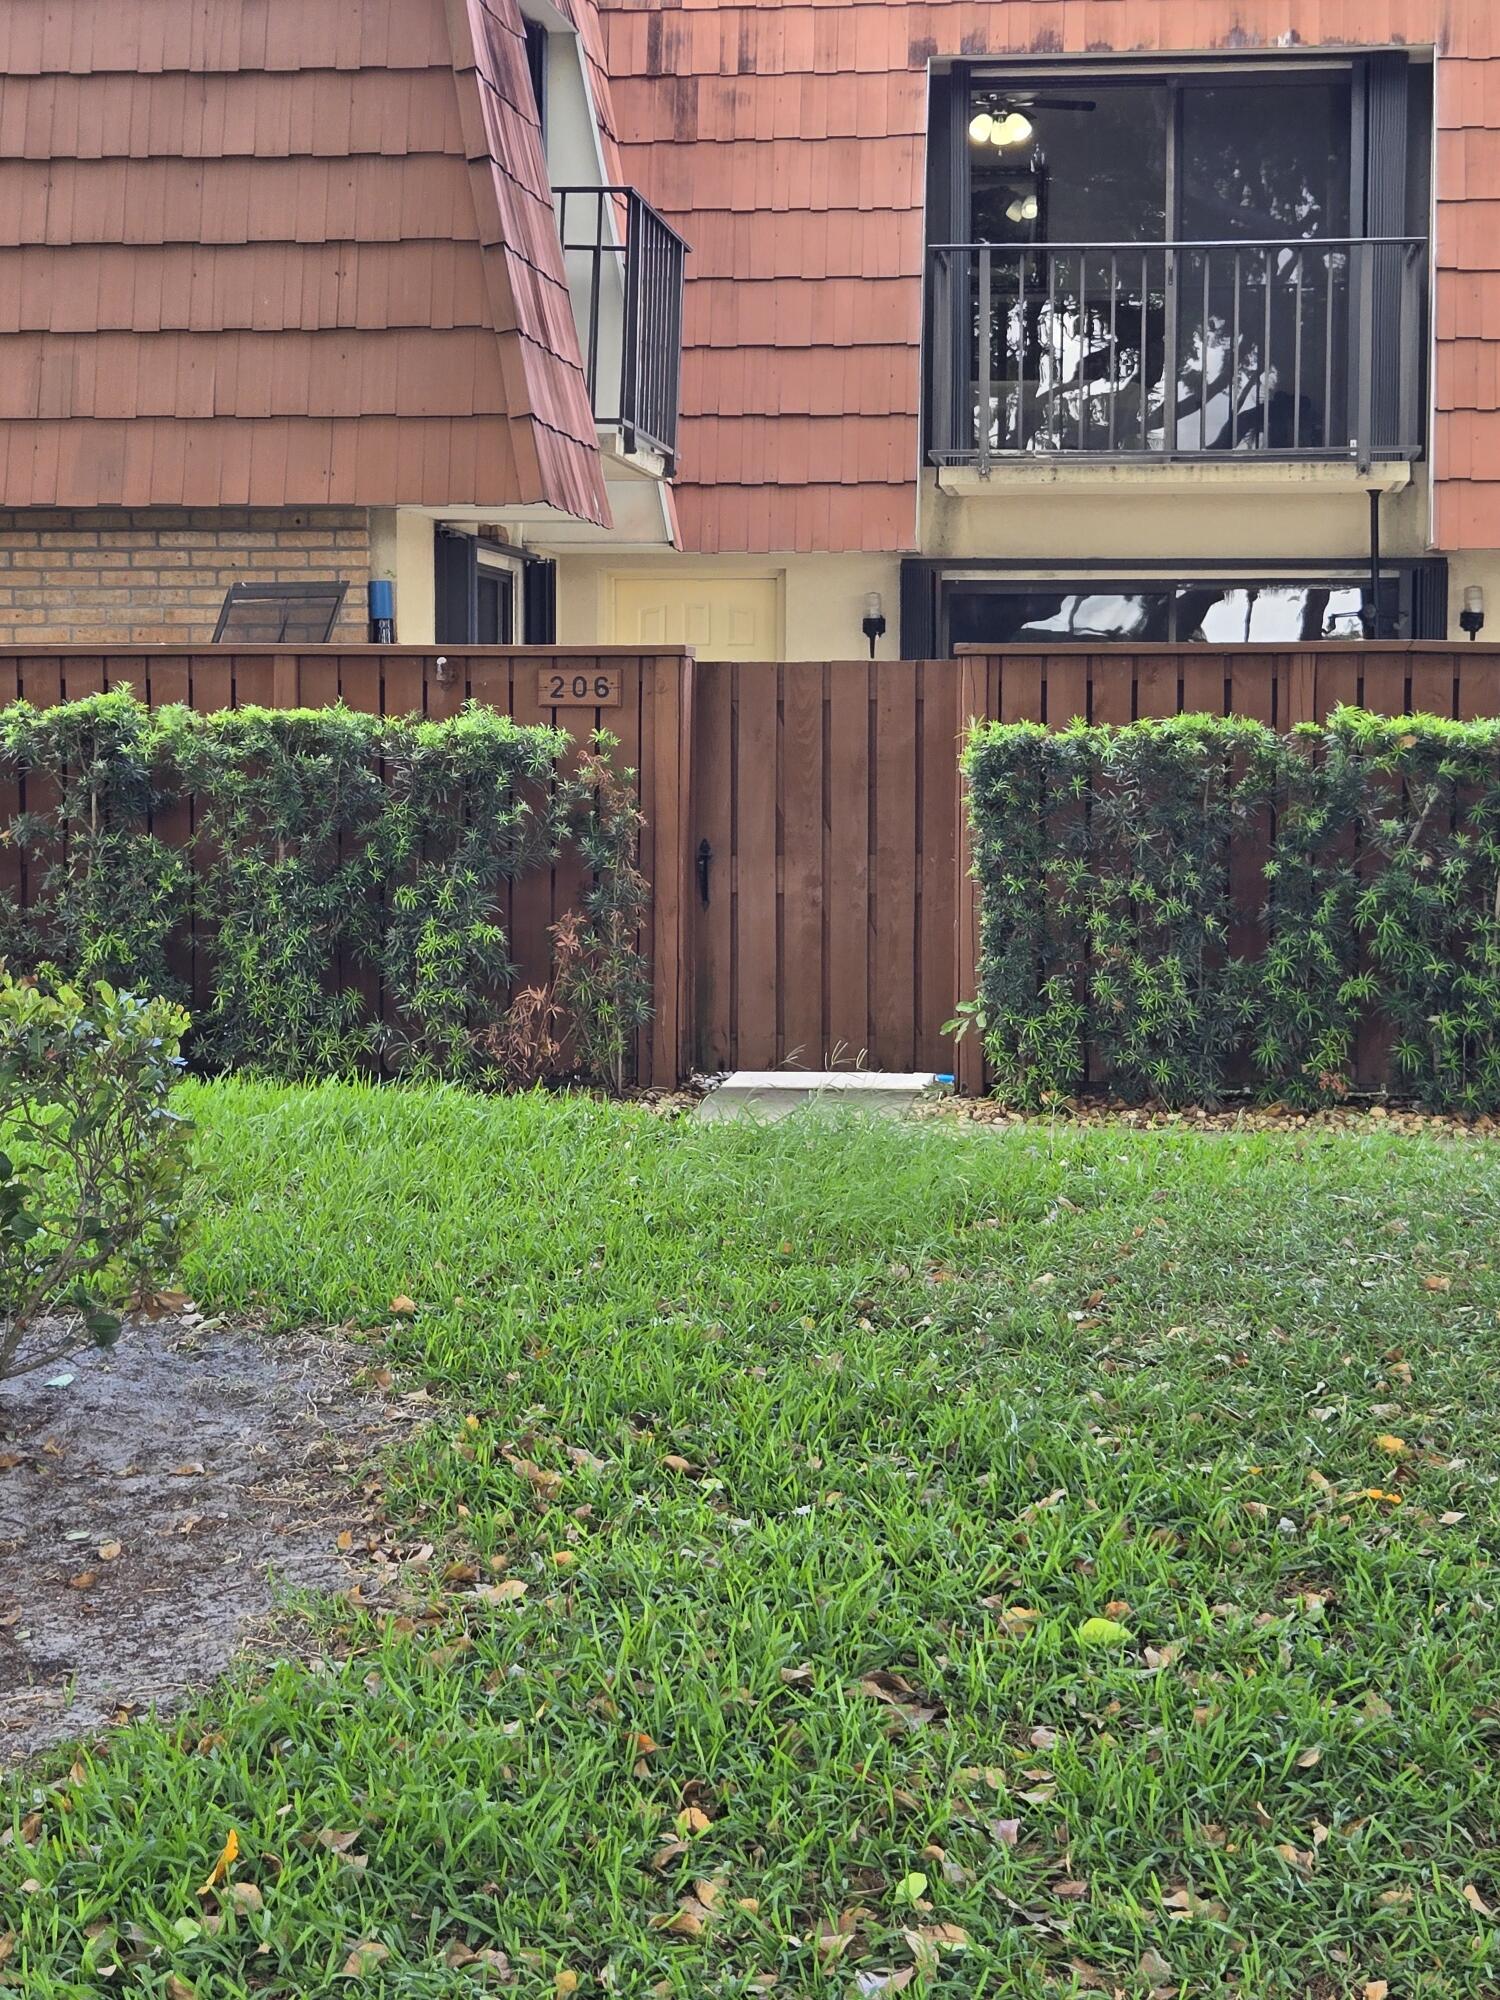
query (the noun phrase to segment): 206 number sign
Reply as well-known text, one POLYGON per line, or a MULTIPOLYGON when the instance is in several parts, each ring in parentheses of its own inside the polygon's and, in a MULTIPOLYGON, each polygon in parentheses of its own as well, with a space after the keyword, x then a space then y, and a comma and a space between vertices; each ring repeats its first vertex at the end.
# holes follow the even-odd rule
POLYGON ((622 677, 619 669, 579 668, 564 666, 545 666, 538 669, 538 700, 544 706, 618 707, 622 705, 622 677))

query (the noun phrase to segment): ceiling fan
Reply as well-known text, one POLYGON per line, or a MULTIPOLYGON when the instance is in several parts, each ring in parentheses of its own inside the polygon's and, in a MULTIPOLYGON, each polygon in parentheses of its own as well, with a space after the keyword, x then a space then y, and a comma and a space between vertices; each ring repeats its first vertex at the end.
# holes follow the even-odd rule
POLYGON ((1097 108, 1096 101, 1048 96, 1034 91, 996 91, 988 94, 986 107, 976 108, 969 124, 969 136, 974 145, 991 145, 1001 149, 1023 145, 1034 135, 1034 121, 1027 113, 1040 109, 1092 111, 1097 108))

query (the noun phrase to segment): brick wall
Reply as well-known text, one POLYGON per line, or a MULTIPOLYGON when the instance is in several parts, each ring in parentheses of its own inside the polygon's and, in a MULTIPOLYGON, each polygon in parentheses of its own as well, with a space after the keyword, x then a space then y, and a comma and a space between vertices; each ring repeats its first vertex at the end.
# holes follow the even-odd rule
POLYGON ((366 585, 371 571, 369 513, 353 509, 124 510, 0 510, 0 644, 206 643, 211 639, 226 591, 232 582, 345 580, 350 585, 334 638, 360 642, 367 633, 366 585))

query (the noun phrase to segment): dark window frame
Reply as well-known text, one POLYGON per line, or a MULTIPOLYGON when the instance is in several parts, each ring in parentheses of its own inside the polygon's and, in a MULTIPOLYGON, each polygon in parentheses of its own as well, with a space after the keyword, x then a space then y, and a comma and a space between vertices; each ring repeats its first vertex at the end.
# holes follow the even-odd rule
POLYGON ((319 582, 298 581, 289 583, 266 582, 231 584, 220 611, 211 644, 286 644, 286 628, 294 606, 322 599, 330 600, 331 606, 322 639, 299 638, 294 642, 300 645, 327 644, 336 628, 349 588, 348 582, 319 582), (248 640, 236 638, 229 630, 235 608, 242 604, 278 604, 284 605, 279 634, 275 639, 248 640))
MULTIPOLYGON (((1332 562, 1309 559, 1238 563, 1221 559, 1114 560, 1075 564, 1048 563, 1044 558, 972 560, 909 558, 901 565, 902 658, 952 658, 949 599, 957 591, 1021 594, 1028 591, 1061 593, 1179 591, 1196 582, 1232 588, 1271 588, 1318 584, 1365 588, 1370 578, 1369 559, 1361 557, 1332 562)), ((1449 565, 1444 557, 1390 558, 1381 562, 1382 580, 1396 585, 1398 633, 1381 636, 1441 642, 1448 641, 1449 565)), ((1188 642, 1117 639, 1095 634, 1013 643, 1038 645, 1057 650, 1102 650, 1188 642)))
POLYGON ((539 129, 545 141, 548 129, 548 70, 550 34, 546 24, 527 15, 522 15, 527 66, 531 84, 539 129))

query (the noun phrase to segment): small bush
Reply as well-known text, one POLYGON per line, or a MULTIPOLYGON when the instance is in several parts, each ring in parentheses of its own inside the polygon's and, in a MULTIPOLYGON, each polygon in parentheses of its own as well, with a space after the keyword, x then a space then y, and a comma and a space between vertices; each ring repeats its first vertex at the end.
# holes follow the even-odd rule
POLYGON ((565 772, 566 734, 470 704, 452 719, 385 718, 343 708, 281 712, 250 707, 203 716, 181 706, 150 713, 126 691, 41 711, 20 703, 0 712, 0 776, 25 783, 27 808, 6 829, 24 861, 26 895, 0 893, 0 946, 14 966, 185 996, 190 978, 202 996, 190 1053, 203 1070, 241 1069, 286 1080, 372 1071, 482 1085, 505 1081, 540 1053, 618 1088, 628 1079, 635 1032, 650 1013, 651 980, 641 938, 650 889, 635 867, 642 824, 630 778, 613 764, 614 739, 600 738, 565 772), (512 1017, 514 972, 503 921, 507 886, 573 846, 588 867, 580 908, 561 917, 567 943, 547 992, 567 1020, 540 1041, 512 1017))
POLYGON ((1462 724, 1424 716, 1390 720, 1347 709, 1286 737, 1246 720, 1187 716, 1109 729, 1078 724, 1054 734, 1034 724, 980 725, 966 750, 975 860, 982 896, 979 1019, 1000 1095, 1031 1107, 1097 1081, 1130 1101, 1211 1102, 1239 1083, 1311 1107, 1348 1094, 1362 1021, 1381 1020, 1393 1034, 1396 1081, 1430 1107, 1472 1114, 1500 1109, 1500 723, 1462 724))
POLYGON ((168 1102, 182 1068, 180 1046, 188 1016, 167 1000, 138 998, 99 981, 87 994, 75 986, 19 982, 0 971, 0 1379, 57 1361, 92 1339, 106 1346, 118 1335, 125 1310, 150 1305, 174 1273, 182 1245, 189 1125, 168 1102))

